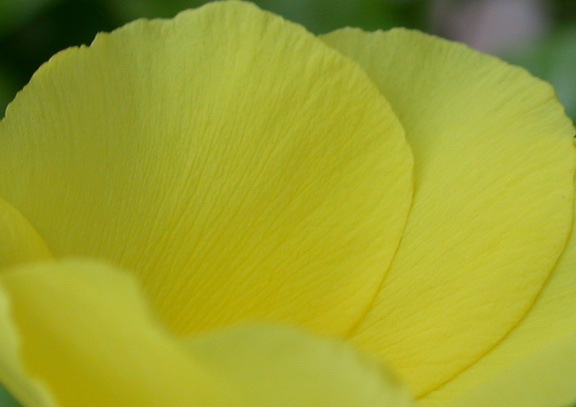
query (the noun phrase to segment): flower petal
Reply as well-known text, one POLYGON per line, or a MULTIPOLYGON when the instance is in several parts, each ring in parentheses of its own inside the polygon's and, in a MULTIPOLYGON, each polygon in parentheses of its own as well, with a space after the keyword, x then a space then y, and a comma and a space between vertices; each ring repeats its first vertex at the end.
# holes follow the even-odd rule
POLYGON ((6 291, 0 278, 0 382, 7 387, 9 387, 12 394, 18 398, 22 404, 28 407, 55 407, 54 401, 46 387, 35 379, 30 377, 21 360, 21 346, 18 334, 12 318, 10 307, 10 302, 6 291))
POLYGON ((19 400, 30 407, 53 405, 61 407, 191 406, 220 406, 219 399, 225 396, 220 393, 227 386, 224 380, 212 378, 177 341, 163 330, 146 312, 146 305, 132 277, 105 265, 74 261, 38 263, 20 266, 0 274, 0 283, 4 288, 10 300, 10 316, 5 311, 0 321, 11 333, 13 346, 6 347, 3 341, 0 351, 1 380, 20 398, 24 393, 18 389, 27 385, 25 374, 17 376, 6 370, 5 359, 10 351, 8 362, 14 364, 14 348, 18 343, 23 363, 30 377, 38 377, 50 391, 57 403, 49 404, 26 398, 19 400))
POLYGON ((574 167, 573 128, 556 99, 550 86, 532 77, 524 71, 477 52, 465 46, 407 30, 371 33, 346 28, 323 37, 325 42, 359 62, 389 100, 404 126, 415 157, 415 193, 413 205, 402 242, 384 284, 371 310, 350 334, 356 342, 387 359, 410 383, 415 393, 421 397, 450 380, 493 348, 519 322, 531 307, 564 247, 571 224, 574 167))
POLYGON ((375 294, 399 242, 410 206, 412 158, 400 124, 384 98, 358 65, 328 47, 304 29, 246 3, 216 2, 168 21, 138 21, 107 35, 99 35, 90 47, 62 51, 41 68, 8 109, 0 128, 0 194, 28 219, 56 257, 73 254, 106 259, 131 270, 139 270, 139 276, 155 306, 172 329, 183 334, 244 319, 263 319, 289 321, 331 333, 343 333, 360 317, 375 294))
POLYGON ((386 367, 356 352, 340 339, 318 338, 288 327, 259 325, 243 325, 209 333, 187 342, 190 350, 204 365, 209 367, 219 376, 237 384, 246 406, 303 407, 372 407, 376 406, 397 407, 407 407, 413 405, 408 392, 386 367))
POLYGON ((183 406, 190 407, 292 407, 370 407, 378 405, 390 407, 407 407, 412 405, 408 392, 384 366, 356 352, 341 340, 320 338, 288 327, 262 325, 230 328, 219 332, 206 333, 196 338, 178 339, 167 333, 150 315, 133 277, 105 265, 84 261, 37 263, 19 267, 0 273, 0 283, 10 298, 10 312, 3 312, 0 323, 15 334, 13 343, 19 343, 20 353, 13 352, 9 360, 25 365, 26 373, 17 375, 6 369, 6 355, 11 347, 0 347, 0 380, 8 385, 28 407, 48 406, 69 407, 183 406), (28 397, 21 389, 34 390, 37 382, 31 377, 38 377, 56 401, 49 404, 28 397))
POLYGON ((45 243, 34 228, 30 224, 18 211, 2 199, 0 199, 0 269, 15 265, 20 263, 51 259, 52 256, 45 243))
POLYGON ((565 406, 573 405, 576 401, 576 236, 574 228, 570 239, 552 274, 527 315, 497 346, 473 365, 444 386, 431 393, 418 404, 422 407, 468 406, 505 407, 511 406, 534 407, 565 406))

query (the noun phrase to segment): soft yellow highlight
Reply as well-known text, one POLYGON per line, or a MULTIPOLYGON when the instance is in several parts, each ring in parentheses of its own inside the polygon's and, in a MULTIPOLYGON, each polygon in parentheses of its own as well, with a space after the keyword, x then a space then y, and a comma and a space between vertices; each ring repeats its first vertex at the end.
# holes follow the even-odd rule
POLYGON ((388 268, 405 225, 412 194, 412 157, 399 121, 376 87, 356 64, 320 42, 301 27, 244 3, 223 1, 181 14, 172 21, 137 21, 110 34, 99 35, 90 47, 66 50, 45 64, 9 107, 0 128, 0 193, 22 212, 43 237, 55 256, 80 255, 105 259, 135 272, 169 328, 184 334, 247 319, 287 321, 328 333, 344 334, 366 310, 388 268))
MULTIPOLYGON (((42 263, 24 266, 0 274, 0 280, 10 299, 11 323, 15 325, 21 345, 21 356, 31 376, 40 378, 51 391, 58 407, 126 407, 130 406, 149 407, 167 406, 182 407, 203 407, 222 406, 226 388, 225 380, 218 379, 217 383, 175 340, 166 333, 147 315, 145 305, 133 279, 104 265, 69 261, 62 263, 42 263)), ((1 380, 9 385, 11 376, 1 380)), ((25 407, 39 407, 34 402, 25 407)), ((0 349, 2 353, 6 352, 4 345, 0 349)))
POLYGON ((19 400, 21 404, 27 407, 56 407, 54 400, 43 384, 37 381, 24 366, 21 353, 21 346, 19 335, 14 324, 11 311, 10 299, 0 280, 0 381, 4 387, 8 388, 13 395, 19 400))
POLYGON ((571 224, 573 195, 574 151, 572 140, 574 129, 558 103, 550 86, 513 67, 461 45, 409 30, 371 33, 346 28, 323 37, 324 41, 359 62, 390 102, 404 126, 415 157, 415 193, 413 205, 400 247, 372 309, 350 334, 355 342, 387 359, 408 381, 416 394, 422 397, 455 377, 496 346, 523 318, 535 301, 564 247, 571 224))
POLYGON ((51 254, 44 242, 37 232, 23 216, 13 207, 0 198, 0 269, 21 263, 42 260, 51 258, 51 254))
MULTIPOLYGON (((287 327, 262 325, 228 329, 185 340, 177 339, 169 334, 152 318, 133 277, 108 266, 84 261, 67 261, 34 264, 19 267, 1 273, 0 281, 11 298, 11 313, 1 313, 0 324, 15 332, 12 343, 21 343, 21 354, 29 374, 20 377, 18 385, 26 390, 16 395, 32 393, 35 383, 28 378, 35 375, 49 389, 56 402, 50 405, 28 397, 18 397, 29 407, 156 407, 160 406, 179 407, 369 407, 377 406, 408 407, 412 405, 408 392, 387 369, 377 362, 359 354, 340 340, 316 337, 287 327)), ((3 376, 6 372, 0 363, 0 379, 7 384, 14 384, 14 375, 3 376)), ((4 361, 8 348, 1 346, 0 361, 4 361)))
POLYGON ((235 327, 209 333, 187 342, 194 355, 220 377, 234 382, 242 389, 237 398, 244 401, 246 406, 279 407, 377 407, 408 407, 413 405, 407 390, 386 367, 358 353, 343 341, 338 339, 318 338, 290 328, 253 325, 235 327))

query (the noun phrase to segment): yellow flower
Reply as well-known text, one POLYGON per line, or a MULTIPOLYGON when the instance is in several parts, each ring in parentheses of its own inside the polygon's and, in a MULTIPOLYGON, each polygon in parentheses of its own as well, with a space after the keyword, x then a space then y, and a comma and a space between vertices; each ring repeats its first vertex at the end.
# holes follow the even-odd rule
POLYGON ((574 130, 549 86, 521 70, 457 44, 409 30, 369 33, 347 28, 317 38, 296 25, 244 2, 222 2, 182 13, 173 20, 136 21, 110 34, 100 34, 91 46, 65 50, 43 65, 9 107, 0 130, 0 379, 26 407, 236 407, 509 406, 534 407, 565 406, 576 399, 576 242, 570 237, 574 199, 574 130), (312 334, 342 338, 374 359, 357 353, 341 339, 321 339, 312 334), (410 390, 411 397, 384 366, 390 366, 410 390), (311 334, 274 323, 297 325, 311 334))

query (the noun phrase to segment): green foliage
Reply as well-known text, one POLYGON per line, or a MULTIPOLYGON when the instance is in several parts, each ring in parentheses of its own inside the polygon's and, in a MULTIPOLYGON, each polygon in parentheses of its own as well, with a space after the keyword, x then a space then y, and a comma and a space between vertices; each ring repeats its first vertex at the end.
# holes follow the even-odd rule
POLYGON ((5 407, 19 407, 20 405, 0 384, 0 406, 5 407))
POLYGON ((32 17, 46 6, 60 0, 29 0, 25 1, 19 0, 2 0, 0 3, 0 34, 14 27, 32 17))
POLYGON ((0 68, 0 109, 5 106, 10 102, 17 90, 15 87, 13 78, 11 78, 10 74, 4 69, 0 68))
MULTIPOLYGON (((206 0, 0 0, 0 118, 7 103, 28 80, 35 70, 52 55, 62 49, 71 46, 90 43, 95 34, 100 31, 109 31, 129 21, 139 18, 167 18, 173 16, 183 9, 201 6, 206 0)), ((305 26, 314 33, 322 33, 346 26, 356 26, 367 30, 386 29, 396 26, 401 26, 430 31, 431 0, 253 0, 259 6, 305 26)), ((503 58, 525 67, 534 74, 550 82, 555 86, 560 100, 565 106, 568 114, 576 119, 576 78, 574 67, 576 63, 576 2, 572 0, 555 0, 554 3, 558 12, 547 39, 503 58)))
MULTIPOLYGON (((322 33, 346 26, 357 26, 369 30, 384 29, 396 26, 421 26, 425 1, 421 0, 358 0, 354 1, 344 0, 254 0, 253 2, 262 8, 281 15, 290 20, 302 24, 314 33, 322 33)), ((209 1, 195 0, 174 0, 170 1, 148 0, 108 0, 109 8, 115 11, 120 19, 129 20, 142 17, 150 18, 155 17, 170 17, 182 10, 199 6, 209 1)))

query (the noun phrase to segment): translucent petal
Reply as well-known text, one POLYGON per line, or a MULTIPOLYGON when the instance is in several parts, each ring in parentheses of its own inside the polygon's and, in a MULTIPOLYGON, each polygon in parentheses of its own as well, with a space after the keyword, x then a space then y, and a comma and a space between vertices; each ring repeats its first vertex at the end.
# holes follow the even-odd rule
POLYGON ((359 62, 390 102, 404 126, 415 157, 415 192, 413 205, 401 245, 372 308, 350 334, 357 343, 389 360, 410 383, 415 393, 421 397, 450 380, 492 349, 522 319, 537 297, 564 247, 571 224, 574 167, 573 128, 556 99, 552 88, 521 70, 461 45, 416 32, 405 30, 371 33, 346 28, 323 37, 325 42, 359 62))
POLYGON ((10 389, 10 393, 19 399, 22 404, 28 407, 56 407, 54 400, 45 386, 29 374, 25 367, 21 358, 21 345, 16 327, 14 325, 11 313, 9 297, 0 279, 0 382, 10 389))
POLYGON ((418 404, 422 407, 444 407, 449 405, 456 407, 503 407, 514 406, 531 407, 572 406, 576 400, 576 235, 573 231, 566 248, 547 283, 524 319, 493 349, 482 358, 448 383, 431 393, 418 404))
POLYGON ((209 367, 219 376, 237 384, 243 390, 238 393, 246 406, 303 407, 372 407, 376 406, 397 407, 407 407, 413 405, 407 390, 386 367, 355 351, 340 339, 318 338, 291 328, 279 326, 249 325, 235 327, 209 333, 187 341, 189 349, 204 365, 209 367))
POLYGON ((29 407, 124 407, 131 406, 156 407, 160 406, 213 407, 371 407, 379 405, 390 407, 408 407, 413 404, 407 391, 383 365, 356 352, 341 340, 321 338, 287 327, 262 325, 230 328, 222 331, 206 333, 196 338, 178 339, 169 334, 153 319, 133 277, 109 266, 87 261, 65 261, 31 264, 6 271, 0 275, 0 282, 10 298, 9 307, 3 305, 0 324, 14 334, 10 341, 21 350, 12 353, 13 346, 0 346, 0 379, 29 407), (31 397, 42 388, 41 396, 56 400, 50 403, 31 397), (19 371, 9 368, 19 364, 19 371))
POLYGON ((304 29, 246 3, 218 1, 170 20, 138 21, 116 31, 98 36, 91 47, 65 50, 46 63, 12 103, 0 128, 0 195, 29 220, 55 256, 80 255, 106 259, 137 272, 155 306, 172 329, 183 334, 244 319, 263 319, 289 321, 331 333, 343 333, 360 317, 375 294, 396 249, 404 227, 411 199, 412 158, 400 123, 376 87, 355 63, 326 46, 304 29))
POLYGON ((53 258, 45 243, 32 226, 18 211, 2 199, 0 199, 0 269, 15 265, 21 263, 43 260, 53 258))
POLYGON ((4 312, 0 321, 11 334, 9 347, 3 342, 0 348, 0 380, 28 407, 50 406, 67 407, 115 407, 138 406, 146 407, 169 406, 195 407, 221 406, 225 397, 226 381, 215 378, 197 363, 189 353, 154 320, 148 314, 146 305, 133 278, 106 265, 74 261, 39 263, 23 265, 0 274, 0 281, 9 298, 9 312, 4 312), (33 389, 32 377, 38 377, 56 402, 51 405, 43 400, 32 399, 20 388, 33 389), (23 367, 17 374, 8 369, 18 363, 23 367), (19 355, 11 350, 20 347, 19 355))

